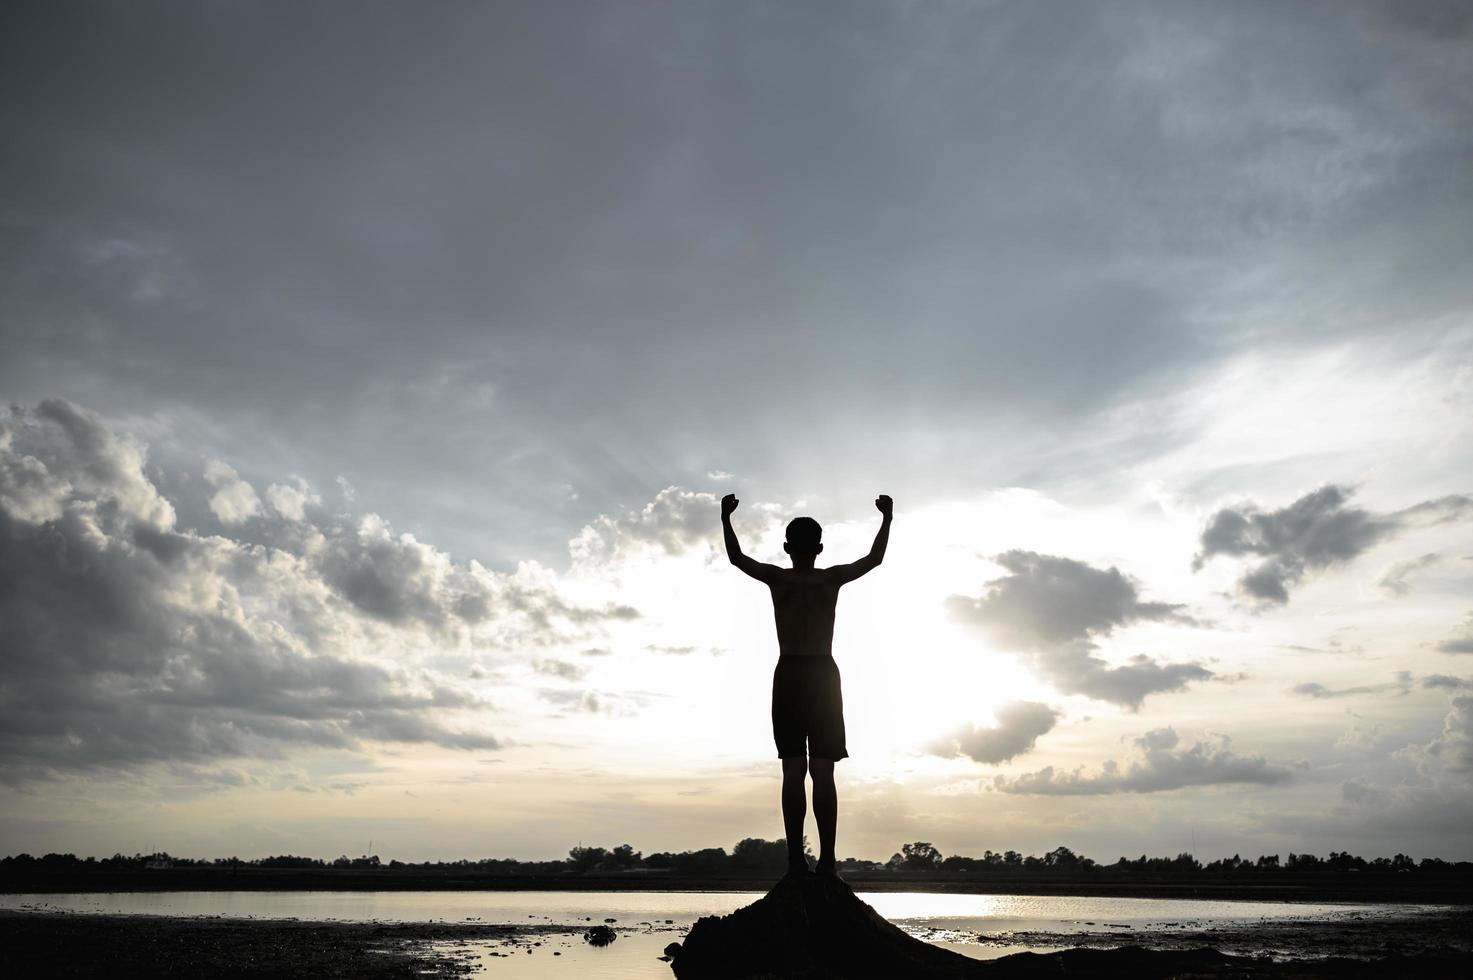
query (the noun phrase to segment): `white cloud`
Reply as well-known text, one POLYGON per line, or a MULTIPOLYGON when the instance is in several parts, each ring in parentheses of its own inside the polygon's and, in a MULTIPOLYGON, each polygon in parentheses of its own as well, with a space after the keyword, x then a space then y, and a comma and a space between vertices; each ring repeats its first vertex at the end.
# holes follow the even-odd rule
POLYGON ((569 545, 575 563, 586 565, 615 562, 635 554, 652 552, 675 556, 701 545, 713 545, 719 530, 719 499, 713 494, 672 486, 662 490, 642 509, 613 516, 602 515, 581 530, 569 545))
POLYGON ((273 483, 269 485, 265 494, 266 499, 276 513, 290 520, 297 521, 306 520, 306 507, 321 505, 321 499, 304 479, 297 478, 290 484, 273 483))
POLYGON ((1136 583, 1115 568, 1097 569, 1076 560, 1015 549, 992 559, 1010 573, 989 582, 980 597, 952 595, 945 604, 955 618, 982 631, 1001 648, 1025 653, 1035 668, 1062 692, 1079 694, 1137 709, 1148 694, 1180 690, 1192 682, 1212 678, 1212 672, 1196 663, 1161 663, 1145 655, 1136 655, 1123 665, 1113 666, 1097 655, 1097 642, 1121 627, 1139 622, 1192 623, 1177 604, 1140 601, 1136 583))
POLYGON ((260 499, 252 486, 240 477, 236 470, 220 460, 211 460, 206 465, 204 472, 205 479, 216 490, 209 500, 210 510, 225 524, 237 524, 261 513, 260 499))
POLYGON ((573 688, 543 688, 536 692, 540 699, 555 706, 559 711, 571 714, 635 717, 651 699, 649 695, 638 693, 615 693, 573 688))
POLYGON ((1304 682, 1291 687, 1291 693, 1303 697, 1322 700, 1381 694, 1394 694, 1402 697, 1411 691, 1414 679, 1410 671, 1398 671, 1392 681, 1376 684, 1366 684, 1343 687, 1331 687, 1319 682, 1304 682))
POLYGON ((175 509, 143 474, 147 452, 137 440, 114 433, 96 414, 62 399, 45 399, 32 412, 16 407, 0 423, 0 505, 16 517, 31 523, 60 519, 67 510, 89 510, 88 502, 116 510, 121 517, 162 531, 174 526, 175 509))
MULTIPOLYGON (((300 488, 272 506, 285 523, 264 523, 271 547, 175 528, 175 512, 143 471, 144 451, 136 442, 117 436, 94 415, 63 402, 47 401, 35 413, 15 409, 0 427, 0 618, 6 623, 7 653, 0 661, 0 778, 12 781, 68 770, 269 756, 293 746, 349 750, 367 741, 435 744, 449 748, 494 749, 503 741, 482 729, 482 698, 429 666, 428 660, 471 647, 526 646, 598 636, 600 624, 638 615, 627 603, 578 603, 561 594, 559 583, 528 565, 507 576, 462 563, 406 534, 397 534, 377 515, 316 526, 303 523, 293 508, 309 496, 300 488)), ((229 524, 261 509, 231 466, 215 460, 208 467, 212 511, 229 524)))
POLYGON ((533 660, 532 665, 534 670, 540 673, 570 681, 580 680, 587 675, 589 667, 556 658, 539 658, 533 660))
POLYGON ((1450 633, 1435 646, 1437 650, 1444 653, 1459 654, 1473 654, 1473 613, 1470 613, 1462 624, 1450 633))
POLYGON ((1415 557, 1395 562, 1388 567, 1379 578, 1377 584, 1381 589, 1395 596, 1406 596, 1411 590, 1410 579, 1413 575, 1442 561, 1444 557, 1435 551, 1415 557))
POLYGON ((538 692, 539 697, 563 710, 578 713, 595 714, 606 713, 612 709, 607 698, 594 691, 561 689, 543 689, 538 692))
POLYGON ((992 764, 1004 762, 1024 754, 1033 749, 1039 737, 1052 730, 1061 713, 1043 703, 1016 701, 999 706, 995 712, 995 724, 991 726, 967 725, 928 745, 927 752, 946 758, 964 755, 978 762, 992 764))
POLYGON ((995 777, 994 787, 1003 793, 1043 795, 1083 795, 1160 792, 1195 786, 1238 784, 1274 785, 1289 782, 1294 776, 1294 767, 1271 762, 1261 756, 1236 754, 1230 747, 1230 739, 1224 735, 1213 741, 1198 741, 1189 748, 1178 748, 1181 739, 1173 728, 1154 729, 1133 741, 1139 756, 1124 770, 1113 760, 1105 762, 1097 773, 1088 773, 1081 769, 1062 773, 1051 766, 1017 777, 995 777))
POLYGON ((1473 695, 1460 695, 1453 698, 1446 716, 1441 733, 1425 747, 1428 762, 1452 774, 1473 778, 1473 695))
POLYGON ((646 644, 645 649, 651 652, 667 655, 678 656, 685 656, 694 652, 697 648, 693 645, 646 644))

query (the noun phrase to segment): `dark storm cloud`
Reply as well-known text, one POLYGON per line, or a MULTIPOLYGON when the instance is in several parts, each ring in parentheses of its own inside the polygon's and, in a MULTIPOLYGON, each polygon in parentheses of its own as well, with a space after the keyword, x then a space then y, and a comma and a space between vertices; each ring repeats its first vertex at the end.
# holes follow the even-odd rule
POLYGON ((811 472, 842 486, 879 443, 918 490, 1027 468, 1032 456, 1001 444, 1017 418, 1076 419, 1151 381, 1191 377, 1241 349, 1223 269, 1259 277, 1287 342, 1408 322, 1465 308, 1472 290, 1462 260, 1473 244, 1464 166, 1473 140, 1465 13, 1440 5, 1209 5, 1139 2, 1066 11, 1049 4, 686 3, 374 5, 323 2, 300 6, 6 4, 0 24, 0 306, 7 342, 0 387, 21 401, 62 390, 117 417, 153 418, 245 474, 299 472, 320 487, 345 474, 373 505, 438 540, 472 540, 489 561, 555 553, 592 514, 720 467, 774 484, 773 498, 795 498, 811 472), (923 422, 934 440, 900 438, 923 422))
POLYGON ((926 750, 931 754, 946 758, 964 755, 980 763, 995 764, 1007 761, 1031 751, 1040 737, 1053 729, 1061 713, 1043 703, 1014 701, 1003 705, 995 711, 996 724, 992 726, 966 725, 931 744, 926 750))
POLYGON ((1200 537, 1200 549, 1193 562, 1193 570, 1199 570, 1215 556, 1263 559, 1240 578, 1237 586, 1245 596, 1257 602, 1283 605, 1289 601, 1289 588, 1311 573, 1344 564, 1406 529, 1473 519, 1473 497, 1453 495, 1423 502, 1394 513, 1380 514, 1347 505, 1354 490, 1345 486, 1326 485, 1277 510, 1265 511, 1252 504, 1223 508, 1212 517, 1200 537))
POLYGON ((495 636, 526 637, 552 625, 581 634, 594 612, 561 600, 549 587, 458 565, 370 515, 355 527, 283 528, 278 540, 301 548, 263 547, 176 527, 176 512, 147 476, 146 448, 71 403, 48 399, 33 411, 14 409, 0 420, 0 621, 6 624, 0 671, 0 778, 13 781, 62 770, 127 767, 148 762, 277 755, 292 747, 354 748, 366 740, 435 744, 453 748, 495 749, 499 739, 452 720, 485 704, 426 669, 397 662, 400 645, 421 643, 494 617, 495 636), (456 618, 472 585, 492 599, 471 621, 456 618), (389 653, 387 661, 361 659, 362 654, 389 653), (569 609, 584 621, 569 627, 569 609), (407 627, 431 630, 417 637, 407 627))
POLYGON ((1024 653, 1038 672, 1064 693, 1075 693, 1136 709, 1149 694, 1183 689, 1189 682, 1210 679, 1214 674, 1197 663, 1163 663, 1139 654, 1120 666, 1112 666, 1097 655, 1097 643, 1122 627, 1146 622, 1191 624, 1180 605, 1141 601, 1136 583, 1115 568, 1099 569, 1072 559, 1014 550, 992 559, 1010 573, 989 583, 980 597, 952 595, 945 604, 954 617, 985 632, 1000 648, 1024 653))
POLYGON ((1016 777, 996 777, 994 787, 1005 793, 1047 795, 1088 795, 1161 792, 1195 786, 1246 784, 1275 785, 1289 782, 1295 776, 1293 767, 1270 762, 1262 756, 1238 754, 1231 750, 1229 737, 1220 735, 1216 741, 1200 741, 1188 748, 1180 747, 1180 738, 1173 728, 1154 729, 1134 741, 1138 756, 1125 770, 1112 760, 1106 762, 1097 773, 1087 773, 1082 769, 1066 772, 1050 767, 1016 777))

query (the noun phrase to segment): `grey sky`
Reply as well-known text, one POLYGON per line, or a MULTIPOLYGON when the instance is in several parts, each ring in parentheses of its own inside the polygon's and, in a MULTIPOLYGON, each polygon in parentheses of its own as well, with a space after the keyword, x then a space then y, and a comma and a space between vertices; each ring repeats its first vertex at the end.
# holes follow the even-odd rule
POLYGON ((170 829, 208 851, 221 833, 264 846, 336 853, 345 803, 298 836, 278 828, 278 792, 361 793, 362 819, 418 823, 396 843, 404 857, 507 840, 508 853, 547 856, 585 832, 577 813, 677 849, 760 833, 773 802, 752 787, 751 656, 771 639, 763 596, 732 591, 712 518, 722 492, 743 496, 737 529, 764 559, 794 507, 821 517, 834 560, 869 543, 877 491, 900 502, 888 567, 841 614, 839 643, 871 657, 846 677, 846 700, 894 723, 856 728, 854 854, 894 850, 919 805, 947 847, 1054 847, 1061 797, 1089 796, 1092 818, 1075 845, 1134 853, 1145 823, 1200 827, 1210 849, 1419 844, 1450 857, 1471 855, 1467 653, 1473 650, 1473 319, 1473 4, 1441 2, 533 2, 3 4, 0 25, 0 400, 0 632, 13 639, 1 657, 0 781, 28 787, 0 812, 17 848, 140 848, 159 800, 179 804, 170 829), (662 756, 677 725, 726 727, 690 757, 662 756), (455 820, 512 786, 530 809, 455 820), (52 831, 61 801, 91 800, 91 824, 52 831), (698 810, 663 803, 701 781, 714 788, 698 810), (935 682, 930 702, 895 700, 918 676, 935 682))
POLYGON ((849 495, 847 480, 863 473, 914 499, 975 485, 1060 480, 1038 449, 1098 409, 1157 385, 1183 384, 1247 344, 1306 344, 1340 332, 1424 324, 1470 298, 1464 263, 1473 227, 1466 185, 1473 129, 1466 4, 655 4, 235 4, 203 7, 7 5, 0 62, 0 244, 5 297, 3 390, 20 402, 58 395, 156 429, 154 446, 223 455, 250 478, 300 473, 320 487, 345 474, 372 505, 443 543, 453 537, 493 564, 559 553, 567 534, 598 512, 722 468, 779 496, 849 495))

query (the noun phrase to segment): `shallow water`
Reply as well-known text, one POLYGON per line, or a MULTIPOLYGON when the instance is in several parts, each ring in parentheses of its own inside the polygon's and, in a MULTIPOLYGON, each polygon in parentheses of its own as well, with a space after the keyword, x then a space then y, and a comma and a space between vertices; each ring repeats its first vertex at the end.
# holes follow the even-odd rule
MULTIPOLYGON (((523 925, 599 923, 614 917, 625 928, 644 922, 688 926, 702 915, 725 914, 760 898, 759 892, 364 891, 143 892, 0 895, 0 909, 44 906, 76 912, 375 922, 476 922, 523 925)), ((944 894, 912 892, 858 893, 882 915, 904 927, 985 932, 1116 932, 1160 928, 1203 927, 1270 920, 1325 920, 1351 916, 1374 917, 1436 907, 1399 905, 1093 897, 944 894)))
MULTIPOLYGON (((487 976, 511 980, 559 975, 627 980, 666 978, 672 974, 658 958, 669 941, 680 941, 699 916, 728 913, 761 897, 755 892, 429 892, 251 891, 138 893, 0 894, 0 909, 47 909, 70 912, 328 921, 453 922, 567 927, 567 931, 497 940, 466 939, 433 943, 434 948, 479 968, 487 976), (582 930, 608 921, 620 934, 611 946, 595 949, 582 940, 582 930)), ((1432 906, 1224 901, 1090 897, 861 892, 859 896, 908 932, 975 958, 991 958, 1031 949, 1041 951, 1067 945, 1069 935, 1118 935, 1120 944, 1152 945, 1152 936, 1292 922, 1329 924, 1380 919, 1437 911, 1432 906)))
POLYGON ((702 915, 726 914, 761 897, 759 893, 733 892, 383 891, 241 891, 227 892, 88 893, 16 895, 0 893, 0 910, 40 905, 79 912, 364 922, 476 922, 520 925, 558 923, 572 926, 617 917, 620 925, 634 926, 638 921, 669 918, 688 926, 702 915))

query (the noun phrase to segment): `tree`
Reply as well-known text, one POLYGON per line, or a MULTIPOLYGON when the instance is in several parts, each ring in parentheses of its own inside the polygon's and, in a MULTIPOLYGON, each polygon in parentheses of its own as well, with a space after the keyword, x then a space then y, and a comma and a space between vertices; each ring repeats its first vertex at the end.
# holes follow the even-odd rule
POLYGON ((1070 872, 1093 869, 1096 865, 1093 860, 1079 856, 1066 846, 1060 846, 1044 855, 1042 863, 1045 867, 1055 871, 1070 872))
POLYGON ((906 870, 917 871, 933 871, 941 864, 941 853, 929 842, 914 842, 902 845, 902 853, 904 857, 904 866, 906 870))
POLYGON ((591 870, 599 866, 607 856, 606 848, 579 845, 571 849, 569 853, 568 861, 576 871, 583 872, 591 870))
POLYGON ((1172 859, 1152 859, 1153 863, 1158 862, 1161 870, 1177 872, 1192 872, 1201 870, 1202 865, 1194 856, 1186 852, 1182 852, 1172 859))
POLYGON ((734 845, 730 858, 730 865, 733 869, 761 873, 781 873, 786 869, 787 857, 786 841, 780 840, 770 841, 758 838, 745 838, 734 845))
POLYGON ((694 875, 718 873, 726 868, 729 857, 723 848, 708 848, 674 855, 672 863, 675 870, 683 874, 694 875))
POLYGON ((635 851, 632 846, 626 843, 617 846, 605 856, 598 866, 603 869, 614 870, 623 870, 639 866, 642 862, 642 854, 635 851))

